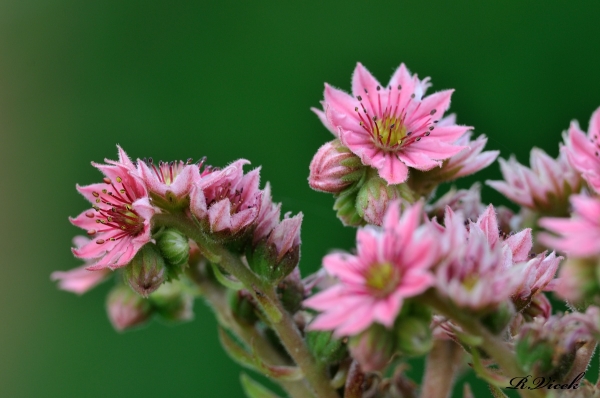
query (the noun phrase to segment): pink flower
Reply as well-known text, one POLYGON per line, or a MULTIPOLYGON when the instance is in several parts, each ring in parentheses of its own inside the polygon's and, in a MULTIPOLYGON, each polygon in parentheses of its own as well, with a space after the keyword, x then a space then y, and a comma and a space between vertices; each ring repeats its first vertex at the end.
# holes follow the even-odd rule
POLYGON ((495 189, 517 204, 531 209, 553 214, 560 214, 566 212, 568 204, 568 198, 571 193, 578 191, 581 185, 580 175, 571 167, 566 158, 565 152, 561 150, 559 157, 555 160, 550 157, 542 150, 535 148, 531 150, 530 169, 518 163, 513 156, 508 161, 500 159, 501 170, 505 181, 489 181, 485 183, 495 189))
POLYGON ((281 203, 273 203, 270 184, 267 182, 262 193, 260 209, 257 217, 256 226, 253 236, 253 244, 255 244, 261 239, 268 236, 274 228, 278 225, 280 218, 281 203))
POLYGON ((582 174, 582 176, 596 192, 600 192, 600 144, 598 140, 600 132, 600 108, 593 113, 590 121, 587 135, 581 130, 577 121, 572 121, 568 132, 568 136, 565 137, 566 147, 566 151, 568 159, 573 167, 582 174))
MULTIPOLYGON (((420 170, 428 170, 441 165, 441 161, 456 154, 466 147, 453 144, 469 127, 453 125, 445 126, 436 126, 438 121, 449 107, 452 90, 444 91, 422 98, 429 85, 429 79, 419 80, 416 75, 412 76, 403 64, 394 73, 386 89, 359 63, 354 72, 352 82, 352 96, 326 84, 324 93, 325 125, 334 132, 344 145, 361 158, 363 163, 377 169, 381 177, 391 184, 398 184, 407 180, 410 167, 420 170)), ((323 114, 318 111, 317 115, 323 120, 323 114)))
POLYGON ((574 215, 570 218, 543 218, 539 221, 539 225, 559 236, 554 236, 547 233, 540 233, 539 238, 540 242, 547 246, 564 252, 570 256, 579 257, 595 256, 600 254, 600 199, 595 197, 589 197, 582 195, 572 195, 571 200, 574 215))
MULTIPOLYGON (((103 269, 96 271, 90 271, 86 269, 89 265, 87 261, 85 265, 68 271, 56 271, 51 274, 51 280, 58 281, 59 288, 63 290, 72 292, 81 295, 105 280, 110 274, 110 269, 103 269)), ((76 236, 73 240, 73 242, 77 248, 84 246, 91 241, 87 238, 82 236, 76 236)))
POLYGON ((289 218, 289 213, 285 215, 283 220, 272 230, 267 239, 267 245, 272 245, 276 248, 277 256, 276 262, 280 262, 283 258, 286 255, 297 250, 300 245, 300 230, 303 217, 302 213, 296 214, 298 215, 289 218))
POLYGON ((210 166, 206 167, 201 174, 200 169, 206 159, 202 159, 198 164, 192 164, 189 158, 187 162, 179 161, 165 162, 161 161, 156 166, 151 159, 145 160, 138 160, 138 172, 149 191, 162 197, 166 198, 169 191, 176 199, 181 199, 188 195, 194 183, 200 180, 201 176, 204 176, 214 171, 210 166))
MULTIPOLYGON (((521 280, 522 266, 513 266, 513 251, 499 240, 498 229, 493 230, 496 216, 487 211, 476 223, 470 222, 468 232, 465 227, 463 218, 448 208, 445 219, 445 231, 442 237, 442 243, 445 247, 447 252, 447 262, 437 269, 437 288, 443 296, 447 297, 458 306, 475 311, 482 311, 495 309, 497 305, 509 299, 521 280)), ((519 258, 518 242, 512 242, 519 258)))
MULTIPOLYGON (((455 141, 453 144, 467 147, 444 162, 440 171, 440 175, 446 176, 443 180, 449 181, 469 175, 473 174, 487 167, 494 162, 501 151, 496 150, 488 151, 482 151, 487 143, 487 137, 483 135, 478 136, 475 140, 471 140, 472 132, 467 132, 455 141)), ((453 114, 448 117, 443 119, 439 122, 438 127, 449 125, 450 126, 455 124, 455 118, 453 114)))
MULTIPOLYGON (((455 141, 453 145, 462 146, 464 149, 449 158, 442 163, 441 167, 432 169, 427 171, 417 171, 412 174, 408 183, 415 191, 423 193, 425 195, 429 194, 438 185, 443 182, 452 181, 475 173, 489 166, 499 156, 499 151, 483 151, 487 141, 486 135, 481 135, 474 140, 471 140, 472 132, 468 131, 455 141)), ((452 114, 439 121, 436 128, 455 125, 455 114, 452 114)))
POLYGON ((557 280, 555 278, 558 267, 563 257, 557 257, 553 251, 548 255, 544 252, 530 260, 525 264, 520 285, 513 291, 512 297, 519 310, 528 306, 533 298, 544 290, 549 290, 557 280))
POLYGON ((194 215, 207 224, 211 233, 222 233, 229 236, 242 233, 255 224, 260 210, 261 198, 262 193, 259 189, 260 168, 255 169, 244 175, 242 167, 250 161, 240 159, 221 170, 215 171, 201 179, 192 189, 190 196, 190 207, 194 215))
POLYGON ((90 270, 97 270, 107 268, 115 269, 127 265, 142 246, 151 240, 150 221, 155 212, 149 201, 147 190, 142 182, 135 176, 136 168, 122 148, 118 147, 119 155, 119 161, 106 160, 107 165, 91 163, 105 175, 104 182, 81 187, 77 186, 78 191, 93 204, 92 209, 85 211, 75 218, 70 220, 73 224, 86 230, 92 240, 80 248, 71 249, 76 256, 83 259, 93 259, 93 263, 86 268, 90 270))
POLYGON ((270 186, 268 182, 262 194, 261 204, 252 239, 253 246, 251 251, 247 253, 247 259, 252 269, 259 275, 272 281, 281 280, 296 268, 300 258, 300 230, 303 217, 302 212, 290 218, 290 213, 284 214, 284 219, 280 221, 280 212, 281 204, 273 204, 271 196, 270 186))
POLYGON ((530 253, 533 243, 530 229, 525 229, 508 237, 499 232, 498 223, 494 208, 490 205, 475 223, 471 222, 466 230, 463 218, 448 208, 445 219, 445 229, 442 236, 442 244, 446 250, 448 261, 438 269, 438 289, 458 305, 477 311, 492 308, 509 298, 513 300, 519 310, 529 305, 534 296, 546 288, 554 279, 561 257, 556 257, 553 252, 546 256, 545 252, 531 258, 530 253))
POLYGON ((311 324, 309 328, 323 330, 334 330, 335 336, 356 335, 376 322, 390 329, 405 299, 422 293, 433 284, 433 277, 428 270, 437 254, 428 225, 419 226, 424 213, 420 202, 403 212, 400 219, 398 203, 390 207, 384 221, 383 228, 367 227, 357 230, 357 255, 338 253, 327 255, 322 262, 328 273, 339 278, 338 283, 306 300, 304 305, 322 312, 311 324))

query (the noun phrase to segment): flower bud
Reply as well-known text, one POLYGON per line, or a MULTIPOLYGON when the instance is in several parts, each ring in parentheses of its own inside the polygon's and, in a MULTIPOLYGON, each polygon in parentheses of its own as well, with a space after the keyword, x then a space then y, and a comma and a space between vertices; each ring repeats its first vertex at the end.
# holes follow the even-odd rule
POLYGON ((149 301, 144 299, 134 292, 128 286, 122 285, 118 285, 112 289, 107 298, 106 306, 109 319, 113 326, 118 331, 123 331, 141 325, 147 321, 152 314, 152 307, 149 301))
POLYGON ((127 266, 124 271, 124 277, 130 287, 144 297, 148 297, 148 295, 158 289, 165 280, 166 268, 164 259, 154 244, 148 243, 141 248, 131 262, 127 266))
POLYGON ((187 291, 187 286, 183 283, 179 281, 171 281, 163 284, 149 296, 149 300, 159 315, 166 320, 176 322, 192 320, 194 316, 193 309, 193 304, 194 298, 192 294, 187 291))
POLYGON ((362 370, 366 372, 383 371, 391 360, 395 350, 396 339, 392 331, 388 330, 384 326, 374 323, 367 330, 358 335, 351 337, 349 341, 349 347, 351 355, 360 365, 362 370))
POLYGON ((388 185, 387 181, 379 177, 371 176, 367 181, 359 190, 356 200, 356 208, 358 215, 362 217, 367 223, 380 226, 383 222, 383 218, 391 202, 401 198, 411 203, 414 201, 412 192, 406 184, 392 185, 388 185))
POLYGON ((513 318, 515 314, 515 310, 513 305, 509 302, 501 302, 496 310, 486 315, 481 319, 481 323, 490 331, 494 334, 498 335, 502 333, 510 323, 513 318))
POLYGON ((336 215, 340 220, 344 226, 350 226, 355 227, 363 225, 364 221, 361 215, 359 215, 356 208, 356 204, 357 192, 348 192, 350 193, 345 193, 336 198, 333 208, 336 212, 336 215))
POLYGON ((521 311, 523 315, 530 322, 533 318, 540 317, 547 319, 552 315, 552 306, 550 301, 545 294, 541 293, 533 296, 533 298, 530 305, 521 311))
POLYGON ((586 308, 590 302, 600 303, 600 266, 595 259, 588 258, 584 259, 576 258, 568 258, 563 264, 559 272, 558 283, 555 290, 556 294, 564 299, 577 308, 586 308))
POLYGON ((190 248, 187 237, 177 230, 172 228, 167 228, 157 238, 157 245, 163 257, 167 263, 168 279, 177 279, 179 275, 183 272, 183 268, 187 266, 189 258, 190 248))
POLYGON ((258 309, 254 300, 250 293, 244 289, 238 291, 229 289, 227 293, 227 296, 230 308, 233 314, 238 320, 250 325, 252 325, 259 320, 259 318, 257 313, 258 309))
POLYGON ((288 275, 298 264, 300 257, 300 229, 303 216, 301 213, 291 218, 287 216, 272 230, 266 239, 261 239, 248 255, 248 262, 253 271, 263 278, 272 282, 276 282, 280 281, 288 275))
POLYGON ((543 328, 544 320, 538 320, 521 328, 520 334, 515 345, 515 352, 517 360, 523 369, 528 373, 533 371, 537 375, 544 375, 551 371, 554 366, 553 361, 555 347, 543 333, 543 328))
POLYGON ((291 314, 295 314, 302 306, 302 302, 304 298, 305 289, 301 279, 299 270, 296 266, 293 271, 280 282, 277 287, 277 293, 285 309, 291 314))
POLYGON ((431 320, 415 316, 409 316, 405 317, 400 317, 396 322, 397 350, 401 353, 407 356, 418 356, 423 355, 431 350, 433 343, 432 333, 430 326, 431 320))
POLYGON ((306 335, 306 340, 308 347, 313 355, 320 364, 325 366, 342 360, 347 354, 347 338, 339 339, 335 338, 332 331, 309 331, 306 335))
POLYGON ((353 183, 360 180, 364 176, 366 169, 362 164, 360 158, 352 153, 349 149, 342 145, 340 141, 336 139, 321 146, 313 158, 310 164, 309 184, 314 190, 336 194, 340 193, 353 183))

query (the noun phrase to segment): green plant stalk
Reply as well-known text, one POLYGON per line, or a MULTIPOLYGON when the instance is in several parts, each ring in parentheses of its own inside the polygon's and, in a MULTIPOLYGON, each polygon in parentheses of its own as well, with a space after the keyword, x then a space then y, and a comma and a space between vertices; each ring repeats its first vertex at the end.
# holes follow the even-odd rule
MULTIPOLYGON (((226 328, 236 335, 247 347, 254 347, 258 356, 267 362, 274 365, 287 365, 286 359, 281 356, 267 340, 263 334, 258 331, 255 327, 245 326, 236 320, 228 303, 225 289, 205 279, 191 277, 204 299, 214 311, 220 325, 226 328)), ((277 380, 281 387, 286 391, 290 398, 304 398, 313 396, 304 381, 296 382, 277 380)))
MULTIPOLYGON (((466 332, 482 339, 481 348, 492 357, 503 371, 504 375, 511 377, 524 376, 527 374, 521 368, 517 362, 513 352, 509 348, 506 343, 489 331, 475 319, 470 316, 466 313, 449 305, 447 301, 440 297, 434 290, 431 289, 422 296, 424 302, 428 304, 439 313, 455 322, 466 332)), ((544 397, 544 393, 540 390, 524 390, 517 390, 522 397, 527 398, 540 398, 544 397)))
POLYGON ((153 216, 154 225, 175 227, 197 243, 201 250, 210 261, 219 263, 220 266, 243 283, 259 304, 270 322, 270 327, 276 332, 284 346, 297 365, 301 368, 306 379, 319 398, 339 398, 324 370, 320 368, 308 349, 295 323, 291 317, 284 309, 275 292, 274 288, 254 274, 239 258, 217 243, 209 241, 192 220, 183 213, 161 214, 153 216))

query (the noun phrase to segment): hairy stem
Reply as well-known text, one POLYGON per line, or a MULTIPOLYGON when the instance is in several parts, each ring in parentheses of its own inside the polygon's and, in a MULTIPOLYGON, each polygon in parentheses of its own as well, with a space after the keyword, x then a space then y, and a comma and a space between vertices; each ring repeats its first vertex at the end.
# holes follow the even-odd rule
POLYGON ((319 398, 340 398, 331 385, 324 369, 320 368, 308 349, 295 323, 291 317, 285 310, 277 297, 274 286, 258 277, 240 260, 239 256, 233 254, 217 243, 209 241, 192 220, 180 212, 179 214, 165 214, 155 215, 153 219, 156 225, 175 227, 197 243, 203 253, 209 253, 209 260, 217 262, 225 270, 243 283, 259 304, 269 321, 271 327, 277 334, 287 351, 302 371, 306 379, 319 398))
POLYGON ((464 350, 458 344, 453 341, 447 340, 436 340, 427 358, 425 373, 423 380, 422 389, 420 396, 421 398, 436 397, 443 398, 451 395, 456 376, 461 367, 464 350))
MULTIPOLYGON (((259 357, 271 365, 287 365, 287 361, 276 350, 256 328, 242 325, 235 318, 228 303, 225 289, 212 283, 206 279, 195 277, 193 280, 200 290, 204 299, 213 309, 220 325, 228 329, 233 333, 248 347, 253 347, 259 357)), ((278 380, 278 382, 291 398, 303 398, 310 397, 313 395, 303 381, 294 382, 278 380)))
MULTIPOLYGON (((454 308, 444 299, 439 296, 434 290, 430 290, 422 296, 425 302, 435 309, 439 313, 455 322, 466 332, 483 340, 480 348, 493 358, 506 376, 511 377, 525 376, 526 374, 521 368, 517 362, 513 352, 502 339, 494 335, 476 320, 467 313, 459 309, 454 308)), ((544 396, 542 390, 530 390, 524 389, 518 391, 522 397, 529 398, 536 398, 544 396)))

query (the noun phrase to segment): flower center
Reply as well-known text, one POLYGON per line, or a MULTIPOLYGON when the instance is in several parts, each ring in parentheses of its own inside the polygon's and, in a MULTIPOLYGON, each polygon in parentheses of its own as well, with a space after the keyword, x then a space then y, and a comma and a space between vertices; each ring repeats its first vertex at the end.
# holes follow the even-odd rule
MULTIPOLYGON (((185 162, 181 161, 182 160, 177 161, 163 162, 162 160, 158 162, 158 165, 155 165, 152 158, 144 159, 143 160, 154 173, 159 180, 161 182, 169 186, 173 184, 177 177, 187 165, 191 165, 194 159, 190 158, 185 162)), ((211 166, 206 165, 202 171, 202 167, 206 161, 206 156, 197 162, 202 177, 208 174, 216 170, 211 166)))
MULTIPOLYGON (((96 199, 96 204, 92 206, 96 212, 90 211, 86 213, 87 217, 96 219, 96 223, 102 225, 96 230, 92 229, 87 231, 88 235, 92 236, 99 232, 109 232, 117 230, 119 232, 107 239, 114 241, 122 238, 126 236, 136 236, 144 229, 144 219, 133 209, 132 204, 135 200, 134 190, 122 181, 122 177, 116 177, 116 185, 108 178, 103 178, 107 188, 101 190, 101 192, 91 192, 96 199)), ((97 238, 96 243, 103 244, 106 240, 97 238)))
POLYGON ((470 291, 474 288, 477 283, 479 279, 477 275, 475 274, 470 274, 463 279, 462 284, 464 288, 468 291, 470 291))
POLYGON ((387 262, 383 263, 377 263, 370 266, 365 276, 367 286, 371 292, 373 294, 378 297, 384 297, 390 294, 396 287, 400 276, 396 268, 391 264, 387 262))
POLYGON ((408 122, 407 117, 417 112, 422 104, 421 100, 416 100, 414 92, 406 102, 401 100, 401 86, 394 88, 388 87, 388 91, 377 86, 377 97, 372 96, 364 89, 366 95, 364 103, 362 96, 357 96, 360 107, 355 107, 361 126, 370 136, 374 144, 385 151, 396 151, 430 135, 437 120, 431 119, 437 110, 433 109, 420 118, 412 119, 408 122))

